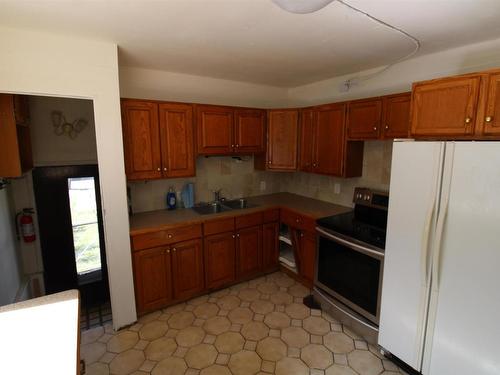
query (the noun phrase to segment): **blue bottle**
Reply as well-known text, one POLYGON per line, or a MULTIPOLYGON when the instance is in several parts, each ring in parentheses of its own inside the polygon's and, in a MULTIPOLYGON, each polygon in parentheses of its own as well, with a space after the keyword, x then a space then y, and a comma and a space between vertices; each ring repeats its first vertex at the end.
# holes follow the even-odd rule
POLYGON ((168 210, 174 210, 176 207, 176 195, 174 191, 173 187, 170 187, 166 197, 167 201, 167 206, 168 210))

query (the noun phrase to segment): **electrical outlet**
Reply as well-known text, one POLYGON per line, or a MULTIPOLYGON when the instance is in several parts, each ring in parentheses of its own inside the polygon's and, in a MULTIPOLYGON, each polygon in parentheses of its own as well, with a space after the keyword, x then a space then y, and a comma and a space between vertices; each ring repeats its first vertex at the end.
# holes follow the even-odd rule
POLYGON ((340 183, 334 183, 334 194, 338 195, 338 193, 339 195, 341 191, 341 187, 340 183))
POLYGON ((266 190, 266 182, 264 181, 260 181, 260 190, 261 192, 266 190))

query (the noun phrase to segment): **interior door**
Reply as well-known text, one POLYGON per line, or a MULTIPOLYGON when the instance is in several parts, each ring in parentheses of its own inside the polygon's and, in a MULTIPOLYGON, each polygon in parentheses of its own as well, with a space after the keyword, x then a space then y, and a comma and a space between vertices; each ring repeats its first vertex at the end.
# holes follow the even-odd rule
POLYGON ((386 242, 380 316, 379 345, 420 372, 427 310, 427 303, 430 286, 430 245, 432 241, 432 235, 438 210, 437 196, 440 188, 440 179, 443 160, 443 142, 420 142, 402 141, 394 143, 393 148, 386 242))
POLYGON ((316 113, 316 119, 314 129, 313 168, 313 172, 318 173, 338 176, 342 176, 342 171, 344 140, 345 112, 345 105, 334 105, 318 109, 316 113))
POLYGON ((500 312, 500 273, 498 269, 500 262, 500 238, 498 231, 500 220, 500 201, 494 198, 500 190, 500 142, 458 142, 447 144, 445 175, 450 182, 449 186, 443 185, 441 216, 438 221, 437 233, 441 233, 442 237, 436 236, 435 247, 440 250, 435 253, 433 267, 431 321, 434 323, 430 330, 426 356, 430 363, 429 369, 423 373, 433 375, 448 375, 463 374, 492 375, 500 373, 500 360, 498 338, 500 334, 500 325, 498 319, 500 312))
POLYGON ((104 302, 108 300, 109 296, 104 236, 97 165, 83 165, 79 166, 38 167, 33 170, 33 180, 36 202, 44 269, 45 287, 48 294, 76 288, 81 291, 83 305, 90 305, 104 302))
POLYGON ((186 177, 193 176, 195 172, 194 140, 193 119, 192 106, 184 104, 160 104, 159 109, 160 129, 163 177, 186 177))

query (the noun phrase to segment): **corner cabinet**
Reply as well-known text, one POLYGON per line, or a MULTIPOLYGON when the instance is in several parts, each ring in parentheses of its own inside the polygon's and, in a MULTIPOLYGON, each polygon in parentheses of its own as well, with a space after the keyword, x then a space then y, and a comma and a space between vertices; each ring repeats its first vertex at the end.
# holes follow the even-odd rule
POLYGON ((293 171, 297 170, 298 162, 298 141, 299 119, 299 111, 295 109, 284 109, 280 110, 269 110, 267 114, 267 150, 266 155, 260 156, 255 159, 255 165, 257 169, 264 169, 278 171, 293 171))
POLYGON ((194 143, 192 106, 188 104, 164 103, 159 104, 155 102, 125 99, 122 102, 122 118, 126 173, 128 180, 152 179, 174 177, 188 177, 195 175, 194 158, 194 143))

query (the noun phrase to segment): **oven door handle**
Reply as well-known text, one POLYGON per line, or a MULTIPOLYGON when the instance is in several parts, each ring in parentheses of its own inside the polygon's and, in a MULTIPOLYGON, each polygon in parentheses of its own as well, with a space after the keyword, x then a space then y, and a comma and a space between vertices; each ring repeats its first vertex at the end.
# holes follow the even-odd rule
POLYGON ((321 235, 334 241, 342 244, 354 250, 362 253, 366 255, 374 257, 378 259, 384 259, 384 253, 379 251, 373 250, 369 248, 363 246, 349 241, 334 235, 326 231, 319 227, 316 227, 317 232, 321 235))

